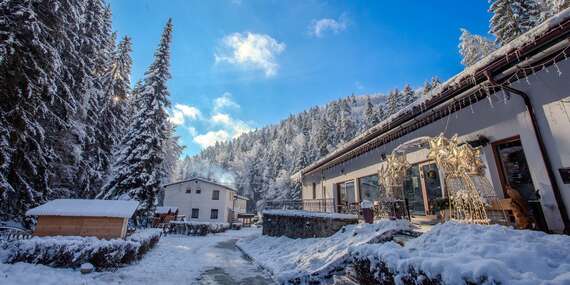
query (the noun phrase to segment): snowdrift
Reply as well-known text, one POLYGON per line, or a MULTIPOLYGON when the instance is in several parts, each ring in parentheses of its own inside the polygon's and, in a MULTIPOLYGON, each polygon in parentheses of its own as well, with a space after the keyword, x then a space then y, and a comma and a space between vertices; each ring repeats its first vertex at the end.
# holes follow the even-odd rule
POLYGON ((411 225, 406 221, 396 221, 382 220, 375 224, 359 224, 346 226, 332 236, 324 238, 293 239, 286 237, 280 237, 258 236, 252 239, 246 239, 238 241, 237 246, 257 263, 264 268, 272 273, 279 282, 285 283, 290 281, 300 283, 318 279, 328 277, 338 270, 344 268, 349 257, 348 252, 349 247, 362 245, 371 242, 376 242, 386 233, 400 230, 407 231, 411 230, 411 225))
POLYGON ((546 284, 570 284, 570 236, 552 235, 541 232, 525 230, 516 230, 500 225, 485 226, 481 225, 468 225, 449 222, 437 226, 421 236, 408 242, 403 246, 393 242, 381 244, 367 244, 349 249, 356 270, 368 276, 362 276, 360 282, 378 284, 385 282, 389 284, 415 284, 419 281, 429 284, 511 284, 515 285, 546 284))

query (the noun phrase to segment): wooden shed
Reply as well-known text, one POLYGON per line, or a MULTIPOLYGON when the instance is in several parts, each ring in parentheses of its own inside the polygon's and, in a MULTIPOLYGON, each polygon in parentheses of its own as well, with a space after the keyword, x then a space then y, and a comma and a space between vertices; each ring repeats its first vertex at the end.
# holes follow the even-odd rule
POLYGON ((39 236, 91 236, 104 239, 123 238, 126 236, 128 220, 133 214, 138 206, 138 202, 134 201, 112 200, 94 200, 72 199, 56 199, 48 202, 38 207, 28 210, 26 215, 38 217, 36 228, 32 235, 39 236))

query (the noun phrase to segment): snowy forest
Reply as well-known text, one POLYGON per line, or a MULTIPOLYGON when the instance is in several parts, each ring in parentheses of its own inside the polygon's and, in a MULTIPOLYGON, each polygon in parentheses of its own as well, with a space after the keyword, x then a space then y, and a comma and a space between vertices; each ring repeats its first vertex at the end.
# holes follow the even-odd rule
POLYGON ((219 143, 202 151, 198 156, 187 157, 180 162, 174 174, 176 179, 183 179, 197 176, 201 176, 234 186, 242 193, 251 197, 256 201, 265 201, 283 199, 300 199, 300 186, 290 179, 291 175, 335 149, 335 147, 350 140, 360 133, 373 126, 430 91, 441 83, 435 76, 431 81, 427 81, 422 89, 415 90, 409 85, 405 85, 401 91, 397 89, 390 91, 388 95, 378 94, 362 96, 351 96, 331 102, 324 106, 316 106, 299 114, 293 115, 277 124, 248 133, 226 143, 219 143))
POLYGON ((0 124, 0 219, 5 220, 15 219, 25 222, 24 213, 30 208, 56 198, 73 198, 138 199, 142 206, 138 209, 143 213, 154 208, 156 194, 180 154, 180 147, 168 144, 177 141, 167 119, 166 109, 169 105, 167 81, 170 77, 169 69, 172 22, 168 21, 150 67, 141 81, 131 91, 132 41, 126 36, 117 41, 111 22, 111 9, 104 0, 71 1, 67 0, 33 1, 6 1, 0 1, 0 124))
MULTIPOLYGON (((323 106, 316 106, 298 114, 293 115, 277 124, 259 129, 243 135, 236 139, 204 149, 199 155, 185 158, 179 163, 174 174, 174 179, 184 179, 195 176, 202 176, 232 185, 258 203, 251 207, 262 206, 264 201, 287 199, 300 199, 300 184, 290 179, 291 175, 326 155, 340 145, 348 141, 419 98, 427 95, 442 82, 436 76, 419 88, 413 88, 408 84, 401 90, 395 89, 385 94, 351 96, 331 102, 323 106)), ((489 10, 493 15, 490 21, 490 32, 496 39, 470 33, 467 29, 461 29, 458 48, 464 67, 470 66, 559 11, 570 6, 570 1, 556 0, 547 1, 497 0, 491 1, 489 10)))
MULTIPOLYGON (((146 216, 155 208, 157 195, 163 185, 174 179, 182 179, 197 175, 233 185, 256 202, 278 199, 299 199, 299 186, 289 179, 291 175, 425 94, 441 82, 436 77, 417 88, 405 84, 401 90, 391 90, 387 95, 351 96, 293 115, 277 124, 259 129, 206 149, 196 156, 179 160, 183 147, 179 146, 174 127, 167 121, 170 104, 167 83, 171 76, 169 69, 173 23, 169 20, 166 24, 150 65, 140 81, 131 80, 132 40, 127 36, 118 39, 112 26, 110 5, 104 0, 0 0, 0 219, 26 222, 25 213, 28 209, 57 198, 137 199, 141 204, 137 216, 146 216)), ((570 4, 568 0, 492 0, 489 9, 492 14, 489 33, 495 36, 494 40, 462 29, 459 48, 465 66, 469 66, 570 4)))

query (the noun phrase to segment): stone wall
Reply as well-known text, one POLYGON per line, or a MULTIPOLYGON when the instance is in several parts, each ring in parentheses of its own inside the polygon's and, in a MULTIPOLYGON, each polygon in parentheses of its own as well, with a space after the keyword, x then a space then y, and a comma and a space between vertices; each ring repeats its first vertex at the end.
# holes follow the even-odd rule
POLYGON ((286 236, 292 238, 304 238, 327 237, 333 235, 345 225, 358 223, 358 217, 353 215, 343 215, 327 213, 315 213, 300 211, 268 211, 263 213, 263 235, 274 236, 286 236))

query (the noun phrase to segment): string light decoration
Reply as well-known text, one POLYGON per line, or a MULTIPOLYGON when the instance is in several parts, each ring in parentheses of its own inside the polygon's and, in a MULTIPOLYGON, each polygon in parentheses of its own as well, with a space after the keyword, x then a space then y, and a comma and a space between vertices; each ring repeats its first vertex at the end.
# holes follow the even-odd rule
MULTIPOLYGON (((485 166, 481 159, 481 155, 480 148, 474 148, 467 144, 460 144, 456 134, 450 139, 444 137, 443 134, 430 140, 429 145, 428 159, 434 160, 443 172, 445 177, 444 179, 450 207, 450 219, 464 223, 483 224, 490 224, 491 220, 488 215, 487 210, 490 206, 497 203, 499 199, 484 173, 485 166)), ((505 222, 507 219, 503 210, 503 216, 505 222)))
POLYGON ((402 218, 405 214, 405 209, 403 185, 407 170, 410 166, 406 159, 405 154, 399 154, 395 152, 387 156, 385 163, 379 170, 379 179, 384 189, 384 194, 381 200, 383 204, 381 211, 387 216, 397 218, 402 218))

